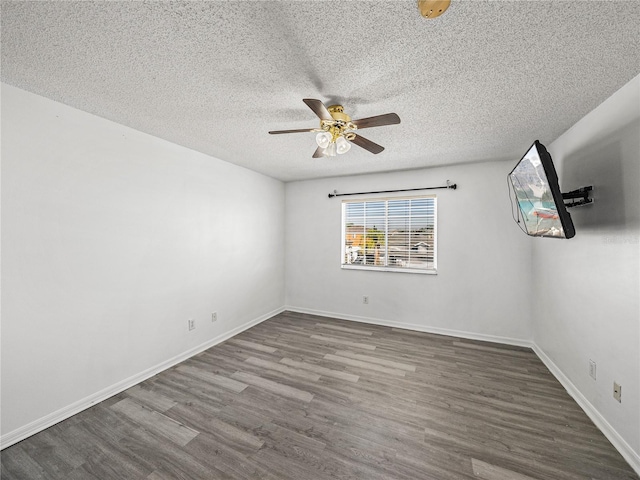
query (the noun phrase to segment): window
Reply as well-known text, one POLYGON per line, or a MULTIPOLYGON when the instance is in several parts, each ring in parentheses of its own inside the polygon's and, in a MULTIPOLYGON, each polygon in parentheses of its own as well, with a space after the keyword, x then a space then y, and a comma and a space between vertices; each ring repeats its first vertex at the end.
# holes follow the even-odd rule
POLYGON ((436 273, 436 196, 419 197, 383 199, 373 199, 365 201, 344 201, 342 205, 342 269, 362 269, 424 273, 436 273))

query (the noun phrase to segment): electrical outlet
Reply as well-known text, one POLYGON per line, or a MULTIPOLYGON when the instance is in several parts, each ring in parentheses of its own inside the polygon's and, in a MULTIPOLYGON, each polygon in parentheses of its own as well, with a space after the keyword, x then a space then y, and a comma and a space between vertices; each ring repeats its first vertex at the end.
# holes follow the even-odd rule
POLYGON ((188 330, 190 331, 195 329, 195 319, 188 319, 188 330))
POLYGON ((595 381, 596 379, 596 362, 592 361, 594 360, 589 360, 589 374, 595 381))
POLYGON ((363 296, 363 304, 369 304, 369 296, 365 296, 367 295, 363 296))
POLYGON ((615 382, 614 381, 613 392, 613 396, 617 401, 621 403, 621 385, 620 385, 615 382))
POLYGON ((212 322, 216 322, 217 320, 217 312, 213 312, 211 316, 211 320, 212 322))

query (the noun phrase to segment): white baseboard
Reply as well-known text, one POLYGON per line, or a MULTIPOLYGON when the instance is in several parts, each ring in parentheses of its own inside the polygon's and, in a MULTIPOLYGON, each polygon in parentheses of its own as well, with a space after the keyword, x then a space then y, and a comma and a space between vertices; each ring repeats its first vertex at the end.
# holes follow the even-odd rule
POLYGON ((347 320, 390 327, 443 335, 475 340, 484 341, 531 348, 533 347, 533 343, 527 340, 498 336, 455 330, 433 327, 416 324, 359 316, 304 308, 292 306, 286 306, 285 310, 293 312, 302 313, 347 320))
POLYGON ((59 422, 64 420, 141 382, 173 366, 262 322, 284 311, 284 306, 252 320, 169 359, 117 383, 32 422, 0 437, 0 449, 6 448, 59 422))
POLYGON ((582 409, 598 428, 607 438, 634 470, 640 476, 640 455, 634 451, 631 447, 588 400, 542 349, 541 350, 535 343, 532 348, 536 354, 582 409))

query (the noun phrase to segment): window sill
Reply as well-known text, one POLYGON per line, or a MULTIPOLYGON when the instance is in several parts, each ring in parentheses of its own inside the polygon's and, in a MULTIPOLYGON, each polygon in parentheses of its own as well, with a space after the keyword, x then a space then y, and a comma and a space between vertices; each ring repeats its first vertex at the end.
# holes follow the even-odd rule
POLYGON ((379 266, 365 266, 349 264, 343 264, 340 269, 351 270, 381 271, 388 272, 407 273, 416 274, 437 275, 437 269, 431 269, 427 270, 423 269, 399 268, 379 266))

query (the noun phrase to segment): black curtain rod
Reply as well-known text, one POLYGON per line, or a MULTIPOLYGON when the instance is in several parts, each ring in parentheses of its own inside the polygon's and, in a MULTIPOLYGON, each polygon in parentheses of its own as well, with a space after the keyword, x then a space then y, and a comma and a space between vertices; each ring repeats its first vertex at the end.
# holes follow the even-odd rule
POLYGON ((342 196, 357 195, 369 194, 390 193, 400 192, 415 191, 423 190, 442 189, 456 189, 458 184, 449 184, 448 180, 446 186, 430 187, 417 188, 407 189, 391 190, 379 191, 361 192, 349 193, 341 193, 339 194, 335 189, 333 193, 328 194, 329 199, 330 198, 342 196))

